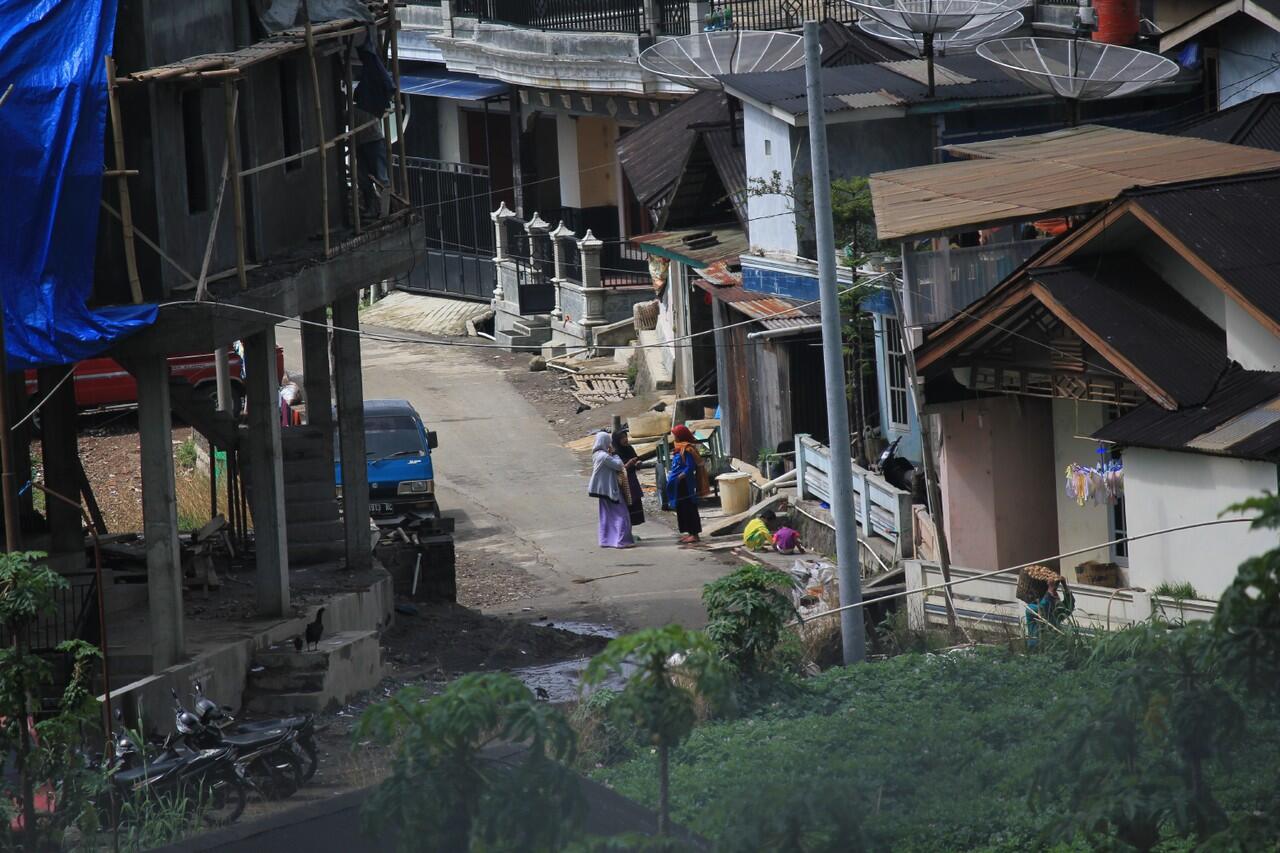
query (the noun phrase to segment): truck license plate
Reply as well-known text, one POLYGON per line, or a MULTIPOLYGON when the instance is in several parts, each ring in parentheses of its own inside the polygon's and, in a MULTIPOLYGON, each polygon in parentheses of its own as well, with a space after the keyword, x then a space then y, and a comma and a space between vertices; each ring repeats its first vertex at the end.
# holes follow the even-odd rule
POLYGON ((372 503, 370 507, 372 513, 392 514, 393 510, 393 505, 390 503, 372 503))

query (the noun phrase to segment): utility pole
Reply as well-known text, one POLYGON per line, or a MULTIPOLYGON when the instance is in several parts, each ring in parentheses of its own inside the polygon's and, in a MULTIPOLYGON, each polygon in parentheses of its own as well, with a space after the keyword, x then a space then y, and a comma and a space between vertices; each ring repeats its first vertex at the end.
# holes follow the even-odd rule
POLYGON ((866 655, 863 608, 850 606, 862 601, 856 520, 853 510, 851 444, 846 397, 846 383, 836 265, 826 130, 819 58, 820 50, 817 22, 807 20, 804 25, 805 63, 814 209, 818 259, 825 384, 831 467, 831 508, 835 525, 840 604, 847 609, 841 611, 843 658, 846 665, 864 661, 866 655))

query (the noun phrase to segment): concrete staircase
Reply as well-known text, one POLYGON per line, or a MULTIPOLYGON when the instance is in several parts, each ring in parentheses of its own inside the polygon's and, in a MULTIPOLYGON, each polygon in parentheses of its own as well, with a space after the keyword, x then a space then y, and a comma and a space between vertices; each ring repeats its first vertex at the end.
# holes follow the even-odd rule
POLYGON ((282 429, 283 478, 285 485, 285 516, 287 520, 287 542, 291 568, 338 562, 345 556, 345 530, 339 513, 333 467, 328 460, 326 441, 333 442, 317 428, 303 426, 282 429))
POLYGON ((377 686, 384 673, 377 631, 367 630, 336 633, 322 638, 317 650, 298 652, 289 641, 256 653, 250 671, 244 699, 245 706, 252 714, 277 715, 306 712, 317 713, 335 710, 358 694, 377 686))
POLYGON ((539 347, 551 340, 552 332, 548 315, 531 315, 510 321, 510 328, 496 330, 494 337, 497 342, 507 348, 516 348, 539 347))

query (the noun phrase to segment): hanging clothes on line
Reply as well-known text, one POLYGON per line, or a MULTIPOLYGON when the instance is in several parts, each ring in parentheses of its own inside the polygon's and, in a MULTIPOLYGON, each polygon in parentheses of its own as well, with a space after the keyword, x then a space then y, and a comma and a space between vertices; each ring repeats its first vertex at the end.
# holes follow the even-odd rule
MULTIPOLYGON (((1103 458, 1092 467, 1084 466, 1076 463, 1066 466, 1065 473, 1066 483, 1065 487, 1066 495, 1082 508, 1086 503, 1115 505, 1123 495, 1123 462, 1118 459, 1103 458)), ((1108 452, 1103 448, 1099 448, 1099 454, 1105 456, 1108 452)))

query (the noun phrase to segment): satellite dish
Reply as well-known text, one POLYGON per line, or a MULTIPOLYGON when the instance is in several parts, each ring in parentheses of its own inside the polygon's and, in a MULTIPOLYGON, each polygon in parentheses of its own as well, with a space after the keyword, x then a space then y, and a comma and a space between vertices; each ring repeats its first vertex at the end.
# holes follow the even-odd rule
POLYGON ((708 32, 671 38, 659 42, 640 52, 639 63, 642 68, 674 82, 700 89, 717 90, 721 87, 717 75, 788 70, 801 66, 804 61, 803 39, 798 35, 779 32, 744 30, 708 32))
POLYGON ((1007 74, 1039 90, 1074 100, 1092 100, 1124 96, 1171 78, 1178 73, 1178 65, 1169 59, 1141 50, 1100 42, 1060 38, 1018 37, 990 41, 978 46, 976 54, 1000 67, 1007 74))
POLYGON ((860 11, 894 28, 924 35, 954 32, 966 26, 976 17, 998 15, 1010 10, 994 0, 844 0, 860 11))
MULTIPOLYGON (((1006 34, 1022 26, 1024 20, 1021 12, 1010 11, 989 19, 975 19, 970 25, 950 33, 939 33, 934 38, 934 48, 941 52, 969 49, 983 42, 1006 34)), ((883 40, 909 42, 920 52, 924 52, 924 41, 922 35, 895 28, 875 19, 862 19, 857 24, 865 32, 874 37, 883 40)))

